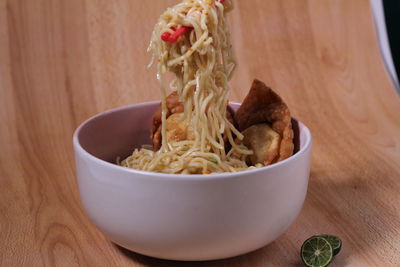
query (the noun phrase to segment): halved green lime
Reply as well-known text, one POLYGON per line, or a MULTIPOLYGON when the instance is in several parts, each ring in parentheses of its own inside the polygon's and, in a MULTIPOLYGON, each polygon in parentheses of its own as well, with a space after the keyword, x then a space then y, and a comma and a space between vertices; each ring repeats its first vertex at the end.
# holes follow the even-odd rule
POLYGON ((337 255, 340 251, 342 246, 342 242, 341 239, 335 236, 326 234, 322 234, 324 235, 318 235, 321 237, 325 238, 330 244, 333 250, 333 256, 337 255))
POLYGON ((301 248, 301 257, 305 265, 311 267, 323 267, 328 266, 331 262, 333 258, 333 251, 332 247, 326 239, 322 237, 318 236, 313 236, 304 242, 301 248))

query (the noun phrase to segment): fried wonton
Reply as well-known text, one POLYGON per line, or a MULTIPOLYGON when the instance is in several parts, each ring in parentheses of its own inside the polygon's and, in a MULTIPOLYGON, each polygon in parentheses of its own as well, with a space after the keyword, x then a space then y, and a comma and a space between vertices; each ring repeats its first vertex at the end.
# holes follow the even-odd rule
MULTIPOLYGON (((184 129, 185 122, 179 122, 178 118, 182 119, 183 115, 184 107, 183 103, 179 101, 179 97, 177 92, 173 92, 166 98, 167 110, 167 139, 171 142, 175 142, 185 140, 191 140, 193 135, 193 129, 184 129), (169 117, 175 115, 171 118, 169 117)), ((160 149, 162 141, 161 132, 161 120, 162 109, 161 104, 156 111, 153 116, 153 121, 151 131, 151 138, 153 146, 153 150, 156 151, 160 149)), ((234 119, 234 112, 228 105, 226 115, 227 119, 237 128, 237 124, 234 119)), ((225 142, 225 148, 227 152, 230 149, 229 142, 225 142)))
POLYGON ((177 142, 185 140, 194 140, 195 138, 194 130, 192 125, 188 124, 186 120, 183 120, 184 116, 184 113, 174 113, 169 116, 166 121, 166 133, 167 141, 170 142, 177 142))
MULTIPOLYGON (((279 96, 262 82, 258 80, 254 80, 253 84, 248 94, 240 107, 235 114, 235 119, 238 125, 239 129, 244 135, 246 140, 253 138, 257 139, 264 138, 264 142, 260 141, 258 145, 254 143, 255 141, 248 142, 249 148, 254 150, 256 157, 256 161, 261 161, 265 165, 281 161, 291 156, 294 148, 293 139, 293 132, 291 122, 291 117, 290 112, 287 106, 279 96), (267 124, 271 130, 261 127, 254 128, 246 134, 246 129, 252 126, 260 124, 267 124), (272 136, 276 136, 273 132, 277 133, 280 137, 278 147, 275 146, 278 139, 274 138, 272 142, 268 142, 272 136)), ((255 164, 254 159, 253 157, 252 164, 255 164)))
MULTIPOLYGON (((153 116, 153 121, 151 131, 151 139, 153 144, 153 148, 156 152, 161 146, 161 128, 162 114, 162 110, 161 103, 159 107, 156 111, 153 116)), ((178 92, 173 92, 166 98, 167 112, 166 116, 167 118, 172 114, 179 113, 183 113, 184 107, 183 103, 179 101, 179 97, 177 93, 178 92)))
POLYGON ((244 137, 242 141, 243 144, 254 152, 254 154, 247 157, 246 162, 249 165, 253 165, 260 164, 267 165, 272 163, 279 154, 279 150, 281 141, 281 136, 276 132, 268 125, 264 123, 251 126, 242 132, 244 137))

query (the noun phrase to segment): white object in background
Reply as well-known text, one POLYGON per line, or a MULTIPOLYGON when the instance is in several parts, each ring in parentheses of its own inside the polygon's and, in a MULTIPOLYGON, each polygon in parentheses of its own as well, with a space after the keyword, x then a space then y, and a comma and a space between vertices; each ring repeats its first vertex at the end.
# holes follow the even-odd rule
POLYGON ((371 5, 375 21, 375 26, 376 24, 378 38, 382 55, 383 55, 384 61, 387 69, 397 90, 400 92, 399 82, 393 60, 390 48, 388 36, 386 26, 385 17, 382 0, 370 0, 371 5))

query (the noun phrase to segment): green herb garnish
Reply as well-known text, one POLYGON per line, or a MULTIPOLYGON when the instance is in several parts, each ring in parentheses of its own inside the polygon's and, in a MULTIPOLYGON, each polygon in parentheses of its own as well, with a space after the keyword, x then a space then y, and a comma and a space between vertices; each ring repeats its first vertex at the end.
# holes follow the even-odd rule
POLYGON ((215 164, 219 164, 218 163, 217 159, 213 158, 214 159, 210 159, 210 163, 211 162, 215 164))

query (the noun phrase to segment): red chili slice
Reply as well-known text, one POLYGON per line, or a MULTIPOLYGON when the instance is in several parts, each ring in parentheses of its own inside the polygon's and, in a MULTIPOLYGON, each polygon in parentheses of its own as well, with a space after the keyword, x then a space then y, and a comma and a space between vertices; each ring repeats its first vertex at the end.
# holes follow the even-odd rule
POLYGON ((166 32, 161 35, 161 39, 166 42, 170 43, 174 43, 178 41, 178 39, 182 36, 187 32, 193 29, 192 27, 182 26, 181 26, 172 33, 166 32))
MULTIPOLYGON (((163 33, 161 36, 161 38, 164 42, 173 43, 177 42, 179 38, 185 34, 185 33, 190 31, 194 28, 185 26, 180 26, 179 28, 175 30, 176 29, 172 27, 171 29, 175 31, 173 33, 167 32, 163 33)), ((218 0, 222 3, 224 3, 226 1, 224 0, 218 0)))

